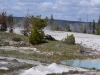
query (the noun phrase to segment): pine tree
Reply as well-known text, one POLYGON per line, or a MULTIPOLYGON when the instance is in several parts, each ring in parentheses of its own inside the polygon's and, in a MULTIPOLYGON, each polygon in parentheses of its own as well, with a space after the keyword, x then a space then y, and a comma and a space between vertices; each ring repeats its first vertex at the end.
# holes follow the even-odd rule
POLYGON ((48 17, 46 16, 45 20, 48 22, 48 17))
POLYGON ((43 34, 41 30, 40 33, 36 27, 34 27, 33 29, 32 27, 31 33, 29 38, 29 42, 34 45, 37 44, 44 42, 43 41, 44 34, 43 34))
POLYGON ((96 29, 96 34, 99 35, 100 35, 100 20, 98 20, 98 23, 96 29))
POLYGON ((39 30, 47 26, 47 19, 45 18, 46 19, 41 19, 41 16, 35 16, 37 17, 32 16, 30 18, 30 22, 31 22, 33 29, 35 27, 39 28, 37 29, 39 30))
POLYGON ((93 34, 95 34, 95 20, 93 20, 92 31, 93 34))
POLYGON ((23 25, 24 28, 23 33, 26 37, 30 31, 30 27, 31 28, 29 19, 28 15, 27 15, 24 20, 23 25))
POLYGON ((80 32, 83 33, 84 33, 84 27, 81 23, 80 28, 80 32))
POLYGON ((93 29, 92 28, 91 21, 89 24, 89 30, 93 29))
POLYGON ((33 17, 35 16, 31 16, 30 19, 32 26, 31 34, 30 34, 29 38, 29 42, 34 45, 37 44, 39 44, 45 42, 44 35, 45 37, 45 35, 42 29, 47 25, 47 20, 45 19, 41 19, 41 17, 39 16, 33 17))
POLYGON ((7 18, 6 11, 3 11, 0 18, 1 22, 0 20, 1 25, 1 29, 0 27, 1 31, 7 31, 7 18))
POLYGON ((70 25, 68 23, 65 27, 68 32, 72 30, 70 30, 70 25))
POLYGON ((12 33, 13 31, 13 15, 12 14, 8 16, 8 23, 10 28, 9 31, 10 32, 12 33))
POLYGON ((54 30, 54 19, 52 13, 51 16, 49 23, 51 30, 54 30))
POLYGON ((59 31, 57 30, 61 30, 61 27, 55 23, 54 24, 54 30, 59 31))
POLYGON ((84 33, 86 33, 86 26, 84 26, 84 33))

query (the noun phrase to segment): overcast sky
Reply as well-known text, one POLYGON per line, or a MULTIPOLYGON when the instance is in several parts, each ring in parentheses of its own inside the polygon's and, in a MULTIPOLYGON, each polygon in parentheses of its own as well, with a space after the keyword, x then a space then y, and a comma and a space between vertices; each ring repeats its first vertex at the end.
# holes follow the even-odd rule
POLYGON ((87 13, 88 15, 88 21, 92 21, 94 19, 95 21, 99 21, 98 20, 100 13, 100 0, 0 0, 0 9, 2 12, 3 8, 7 11, 7 14, 13 14, 15 16, 25 16, 28 10, 29 7, 29 14, 32 15, 42 15, 43 19, 46 15, 47 16, 50 18, 50 16, 52 13, 55 19, 69 20, 78 21, 80 17, 82 21, 87 21, 87 13))

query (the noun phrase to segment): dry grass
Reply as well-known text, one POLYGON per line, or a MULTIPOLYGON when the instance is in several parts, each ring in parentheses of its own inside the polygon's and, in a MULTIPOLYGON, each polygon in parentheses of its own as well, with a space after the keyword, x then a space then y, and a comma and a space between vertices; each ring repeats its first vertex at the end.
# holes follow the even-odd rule
POLYGON ((22 38, 22 41, 28 42, 28 38, 27 37, 22 35, 18 35, 14 33, 12 33, 0 32, 0 40, 12 40, 12 38, 17 37, 22 38))
MULTIPOLYGON (((68 45, 60 41, 48 41, 48 42, 43 44, 37 45, 32 46, 38 49, 38 51, 40 51, 39 53, 35 52, 31 52, 27 54, 27 53, 22 53, 16 50, 17 51, 8 51, 0 50, 0 55, 5 56, 10 56, 20 58, 26 59, 37 60, 41 62, 55 62, 59 63, 61 60, 76 59, 82 59, 93 58, 93 56, 89 56, 88 54, 81 54, 79 51, 79 45, 68 45)), ((28 37, 20 35, 19 35, 12 33, 8 33, 0 32, 0 39, 3 40, 12 40, 13 37, 20 37, 22 40, 23 41, 26 43, 28 43, 28 37)), ((25 51, 27 52, 27 50, 25 51)))

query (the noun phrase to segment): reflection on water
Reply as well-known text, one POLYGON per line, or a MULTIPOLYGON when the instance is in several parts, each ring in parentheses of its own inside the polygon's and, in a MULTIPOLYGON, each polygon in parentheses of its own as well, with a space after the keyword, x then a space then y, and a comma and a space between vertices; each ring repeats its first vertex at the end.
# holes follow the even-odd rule
POLYGON ((100 69, 100 60, 67 60, 65 61, 61 61, 61 64, 66 65, 77 66, 87 68, 93 68, 100 69))

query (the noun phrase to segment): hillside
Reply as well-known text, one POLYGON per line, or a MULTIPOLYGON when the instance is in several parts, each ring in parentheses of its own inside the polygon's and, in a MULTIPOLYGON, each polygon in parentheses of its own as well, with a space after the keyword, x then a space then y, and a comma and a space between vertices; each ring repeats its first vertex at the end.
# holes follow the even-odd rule
MULTIPOLYGON (((81 23, 78 21, 74 21, 64 20, 60 20, 56 19, 54 20, 57 24, 58 25, 64 25, 68 24, 72 25, 76 24, 79 25, 81 23)), ((21 21, 23 21, 25 17, 14 17, 14 20, 21 21)), ((87 22, 80 22, 85 25, 87 22)), ((48 19, 48 21, 49 21, 49 20, 48 19)))
MULTIPOLYGON (((67 25, 65 24, 74 25, 80 25, 80 22, 79 21, 73 21, 63 20, 59 20, 55 19, 54 21, 59 25, 67 25)), ((81 22, 81 23, 85 25, 87 22, 81 22)))

